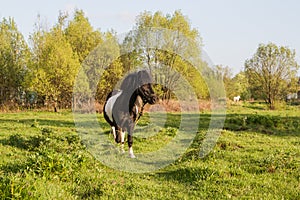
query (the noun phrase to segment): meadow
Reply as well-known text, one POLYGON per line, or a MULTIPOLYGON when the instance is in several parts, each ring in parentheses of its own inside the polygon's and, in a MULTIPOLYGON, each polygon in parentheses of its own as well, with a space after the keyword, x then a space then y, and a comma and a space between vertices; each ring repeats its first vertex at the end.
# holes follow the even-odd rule
MULTIPOLYGON (((57 113, 42 111, 28 111, 12 113, 0 113, 0 199, 300 199, 300 106, 288 106, 276 111, 267 110, 264 104, 252 103, 242 103, 228 106, 225 123, 215 147, 206 157, 200 158, 199 153, 209 122, 210 112, 200 112, 201 118, 197 134, 192 143, 183 155, 171 164, 157 171, 146 173, 132 173, 120 171, 106 166, 93 157, 82 143, 76 132, 72 114, 69 110, 57 113)), ((175 135, 174 131, 178 128, 179 113, 168 113, 164 130, 148 138, 135 138, 134 145, 136 152, 152 151, 164 145, 163 141, 168 142, 175 135)), ((105 122, 101 114, 98 121, 105 127, 105 131, 109 138, 109 127, 105 122)), ((147 123, 147 113, 138 123, 147 123)))

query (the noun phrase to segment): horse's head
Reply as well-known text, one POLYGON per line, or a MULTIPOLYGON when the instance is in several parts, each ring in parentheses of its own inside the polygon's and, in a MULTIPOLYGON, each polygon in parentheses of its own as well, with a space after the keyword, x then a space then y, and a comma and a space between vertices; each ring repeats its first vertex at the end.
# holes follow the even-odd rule
POLYGON ((138 96, 139 94, 142 98, 144 103, 155 104, 158 100, 158 98, 153 89, 153 81, 151 75, 145 70, 141 71, 140 71, 137 73, 139 85, 137 90, 138 96))
POLYGON ((154 91, 152 87, 152 84, 148 83, 149 84, 143 84, 143 85, 139 87, 137 91, 138 95, 140 95, 143 100, 144 103, 155 104, 158 100, 158 98, 154 91))
POLYGON ((154 104, 157 102, 158 98, 153 89, 152 84, 153 86, 153 81, 151 75, 145 70, 141 70, 141 71, 134 73, 128 75, 123 81, 121 85, 120 89, 131 96, 134 92, 142 98, 144 103, 154 104))

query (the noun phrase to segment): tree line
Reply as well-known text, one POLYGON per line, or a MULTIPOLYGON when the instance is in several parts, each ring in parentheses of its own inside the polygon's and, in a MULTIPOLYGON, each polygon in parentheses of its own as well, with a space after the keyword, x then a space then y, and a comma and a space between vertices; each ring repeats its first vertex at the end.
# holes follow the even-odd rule
POLYGON ((260 44, 253 56, 245 61, 244 71, 237 74, 233 77, 230 68, 219 65, 216 69, 223 78, 227 94, 227 97, 232 98, 239 95, 244 100, 254 99, 263 100, 268 104, 270 109, 276 109, 276 103, 280 101, 285 101, 288 94, 294 94, 298 93, 298 99, 300 99, 300 78, 297 74, 299 66, 295 58, 296 52, 287 47, 277 45, 273 43, 269 43, 267 44, 260 44))
MULTIPOLYGON (((80 68, 86 62, 86 58, 98 47, 105 45, 105 49, 118 57, 106 66, 101 66, 105 69, 97 85, 95 99, 102 104, 108 92, 112 90, 127 72, 142 66, 147 68, 153 75, 156 85, 156 91, 162 99, 168 100, 177 97, 172 92, 175 88, 182 87, 178 83, 182 75, 192 86, 198 98, 206 99, 224 97, 225 93, 220 90, 223 80, 228 97, 240 93, 245 100, 251 97, 262 99, 269 99, 268 103, 273 104, 274 99, 280 99, 288 91, 292 90, 295 84, 298 65, 295 61, 295 52, 285 47, 278 47, 274 44, 260 45, 255 55, 245 62, 245 70, 232 78, 230 68, 221 66, 211 67, 201 57, 202 40, 199 31, 191 26, 188 18, 179 11, 165 15, 161 12, 151 13, 146 11, 137 16, 135 25, 122 41, 118 40, 117 33, 113 31, 101 32, 92 26, 82 10, 76 10, 72 16, 60 12, 56 24, 48 29, 38 15, 33 31, 30 35, 27 42, 19 31, 13 18, 3 18, 0 24, 0 106, 9 108, 24 107, 50 107, 55 109, 71 107, 74 83, 80 68), (151 40, 164 41, 161 48, 151 48, 151 40), (156 36, 149 36, 149 28, 159 30, 171 30, 171 34, 167 31, 156 31, 156 36), (274 92, 272 88, 278 88, 274 92)), ((85 84, 90 84, 86 82, 81 87, 88 88, 85 84)), ((179 91, 185 92, 184 88, 179 91)))

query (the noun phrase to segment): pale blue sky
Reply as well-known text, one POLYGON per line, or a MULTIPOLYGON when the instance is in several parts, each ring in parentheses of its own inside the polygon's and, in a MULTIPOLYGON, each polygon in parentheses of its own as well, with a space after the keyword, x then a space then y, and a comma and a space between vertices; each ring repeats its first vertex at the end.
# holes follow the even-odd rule
POLYGON ((145 10, 153 12, 159 11, 170 14, 179 9, 188 17, 193 27, 198 29, 204 42, 204 48, 214 64, 220 64, 231 67, 234 73, 239 72, 243 67, 244 61, 252 56, 260 43, 264 43, 273 42, 279 45, 287 46, 296 50, 297 60, 300 64, 300 1, 296 0, 223 0, 190 1, 174 0, 109 0, 105 1, 101 0, 77 0, 73 1, 69 0, 53 0, 49 1, 37 0, 28 0, 24 1, 12 0, 0 0, 1 5, 0 12, 0 17, 14 17, 19 29, 27 39, 29 34, 34 30, 33 26, 36 21, 38 13, 51 26, 56 22, 59 11, 71 11, 75 8, 81 9, 85 12, 93 27, 106 31, 112 29, 121 34, 129 31, 134 25, 136 16, 145 10))

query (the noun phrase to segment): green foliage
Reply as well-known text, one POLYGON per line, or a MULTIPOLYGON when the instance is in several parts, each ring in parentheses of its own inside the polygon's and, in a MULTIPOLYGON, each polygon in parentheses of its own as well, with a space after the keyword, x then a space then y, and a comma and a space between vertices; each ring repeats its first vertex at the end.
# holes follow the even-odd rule
MULTIPOLYGON (((300 153, 299 148, 299 117, 298 107, 288 107, 288 109, 277 111, 269 111, 259 104, 255 105, 246 104, 229 107, 225 127, 213 150, 203 159, 199 159, 199 150, 210 122, 210 113, 202 113, 198 132, 193 142, 184 155, 169 166, 152 173, 136 174, 122 172, 108 168, 93 158, 82 145, 75 129, 71 113, 30 112, 22 113, 0 114, 0 199, 139 199, 211 199, 215 198, 222 199, 230 198, 239 199, 247 198, 260 199, 297 199, 299 191, 294 189, 299 186, 300 153)), ((136 152, 144 152, 155 151, 176 136, 180 114, 174 113, 167 113, 166 127, 153 136, 146 138, 136 137, 134 145, 136 152)), ((101 114, 99 122, 106 133, 110 131, 101 114)), ((147 113, 139 122, 143 126, 150 122, 147 113)))
POLYGON ((71 97, 73 89, 74 81, 78 72, 80 64, 77 55, 73 51, 71 46, 68 42, 64 34, 64 30, 62 29, 64 21, 61 17, 58 24, 52 28, 48 33, 42 30, 38 30, 33 34, 32 39, 34 46, 33 50, 34 58, 33 62, 31 66, 32 73, 31 88, 32 91, 36 91, 40 96, 44 96, 46 104, 50 104, 56 108, 58 103, 59 102, 63 102, 70 107, 71 97))
MULTIPOLYGON (((162 86, 162 90, 157 92, 160 94, 162 99, 168 99, 172 98, 172 91, 179 89, 182 93, 186 92, 186 90, 179 88, 181 84, 180 78, 184 78, 194 87, 198 97, 202 97, 206 98, 208 95, 208 91, 203 75, 198 73, 203 71, 200 67, 204 65, 200 58, 201 52, 200 48, 202 44, 201 39, 197 30, 191 27, 189 20, 180 11, 176 11, 171 15, 163 15, 160 11, 153 14, 149 12, 144 12, 137 17, 136 24, 132 31, 127 35, 122 46, 125 49, 133 50, 129 59, 125 55, 126 61, 133 68, 142 66, 148 68, 151 73, 152 73, 156 83, 162 86), (138 60, 140 62, 134 62, 134 60, 138 60)), ((189 94, 181 94, 184 96, 189 96, 189 94)))
POLYGON ((119 44, 116 37, 114 33, 109 32, 105 34, 104 35, 104 39, 103 43, 99 49, 100 50, 96 49, 96 55, 100 57, 101 62, 101 66, 98 66, 102 69, 105 69, 102 74, 100 78, 99 83, 94 85, 97 85, 97 91, 96 95, 97 99, 99 102, 103 102, 106 98, 107 94, 117 87, 118 82, 123 78, 125 72, 124 66, 121 60, 120 55, 120 49, 119 44))
POLYGON ((99 31, 95 30, 93 30, 93 28, 82 10, 76 10, 72 20, 68 22, 68 25, 65 30, 65 35, 67 40, 71 45, 74 52, 76 52, 79 58, 81 64, 84 60, 92 50, 96 48, 102 41, 102 35, 99 31))
POLYGON ((228 66, 217 65, 215 69, 216 78, 217 77, 218 77, 223 80, 224 85, 226 92, 226 97, 232 100, 233 100, 233 97, 238 96, 240 96, 242 100, 248 100, 251 98, 251 94, 248 79, 246 76, 245 72, 242 71, 237 74, 233 77, 231 70, 228 66))
POLYGON ((277 46, 272 43, 266 44, 268 45, 260 44, 256 52, 253 57, 245 62, 245 72, 250 84, 253 97, 263 99, 269 104, 271 109, 275 109, 275 101, 281 100, 285 98, 291 87, 290 86, 295 84, 296 77, 299 66, 295 59, 295 51, 291 50, 287 47, 283 47, 277 46))
MULTIPOLYGON (((199 152, 210 122, 210 113, 202 113, 198 132, 189 149, 173 164, 156 172, 141 174, 124 173, 107 167, 95 160, 82 144, 77 134, 71 113, 32 112, 0 114, 0 199, 7 199, 200 199, 252 198, 257 199, 299 199, 300 164, 299 137, 300 130, 299 107, 288 106, 278 111, 268 111, 263 104, 244 104, 229 107, 223 131, 216 145, 207 157, 200 159, 199 152)), ((21 99, 20 94, 29 91, 38 92, 38 96, 44 98, 44 102, 69 106, 74 82, 80 64, 87 65, 91 63, 96 64, 78 74, 80 82, 75 91, 82 92, 83 98, 90 98, 92 86, 97 87, 97 97, 99 101, 116 85, 124 73, 144 64, 153 71, 157 82, 172 88, 176 86, 177 77, 173 70, 178 71, 196 90, 198 97, 207 98, 211 92, 215 98, 220 96, 218 80, 223 79, 231 95, 241 94, 247 96, 247 77, 250 84, 253 95, 270 94, 277 98, 284 93, 287 83, 292 84, 296 79, 292 77, 294 69, 298 67, 294 61, 295 53, 284 47, 277 47, 272 44, 260 46, 254 57, 246 62, 246 79, 243 72, 232 78, 228 71, 224 72, 208 70, 208 64, 199 59, 201 42, 198 31, 192 28, 189 21, 181 12, 177 11, 172 15, 164 15, 159 12, 153 14, 146 12, 139 16, 133 31, 129 33, 121 47, 115 37, 115 33, 111 32, 104 34, 94 30, 82 11, 77 10, 73 18, 67 23, 67 15, 60 15, 57 24, 48 30, 39 25, 30 38, 32 55, 29 50, 13 19, 4 19, 0 24, 0 104, 13 99, 21 99), (190 43, 186 46, 181 43, 180 37, 171 38, 172 34, 163 36, 171 43, 166 44, 165 49, 177 48, 181 50, 179 56, 171 52, 147 48, 147 41, 143 40, 143 30, 148 27, 166 28, 176 31, 191 39, 190 43), (258 74, 282 70, 281 74, 264 77, 277 91, 263 93, 259 90, 268 86, 258 74), (271 67, 272 61, 281 67, 277 70, 271 67), (136 49, 125 54, 121 51, 131 48, 136 49), (106 60, 96 61, 100 57, 108 54, 106 60), (188 63, 184 57, 192 57, 193 63, 188 63), (103 76, 101 80, 94 80, 101 72, 103 76), (205 82, 212 84, 209 92, 205 82), (84 58, 92 51, 88 60, 84 58), (100 44, 102 48, 94 48, 100 44)), ((160 129, 153 127, 153 135, 146 137, 135 136, 134 149, 138 152, 152 152, 162 147, 176 136, 181 116, 177 113, 168 113, 166 125, 160 129)), ((101 115, 98 120, 105 132, 109 133, 109 127, 101 115)), ((146 113, 138 123, 149 124, 149 118, 146 113)))
POLYGON ((248 80, 245 74, 245 72, 240 72, 233 78, 233 82, 235 90, 235 92, 233 94, 236 96, 240 95, 243 100, 247 100, 250 99, 251 95, 249 89, 249 85, 248 80))
POLYGON ((27 45, 21 33, 18 31, 17 26, 13 18, 6 19, 4 18, 0 23, 0 104, 3 104, 11 102, 17 103, 21 103, 23 99, 22 93, 26 88, 25 77, 27 76, 28 70, 27 66, 30 58, 30 53, 27 45))

